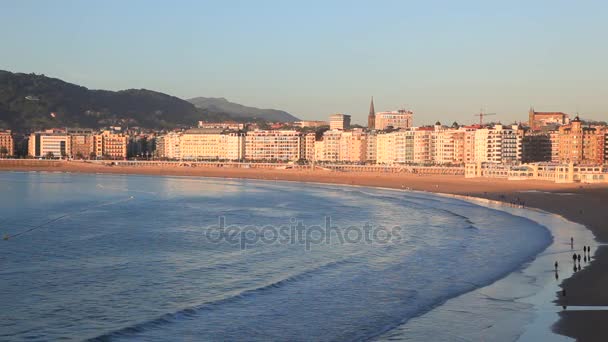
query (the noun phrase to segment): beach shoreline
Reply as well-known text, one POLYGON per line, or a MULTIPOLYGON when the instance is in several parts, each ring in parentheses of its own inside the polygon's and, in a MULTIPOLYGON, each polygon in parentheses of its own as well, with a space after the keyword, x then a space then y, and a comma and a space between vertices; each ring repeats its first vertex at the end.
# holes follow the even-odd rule
MULTIPOLYGON (((562 217, 570 221, 584 225, 593 233, 599 243, 608 243, 608 228, 602 225, 608 221, 608 212, 601 203, 608 203, 608 185, 566 184, 557 184, 541 181, 509 181, 501 179, 466 179, 462 176, 436 175, 430 176, 411 174, 348 172, 340 172, 321 170, 294 170, 250 169, 211 167, 167 167, 147 166, 143 167, 107 166, 99 164, 76 162, 61 162, 46 166, 20 166, 0 164, 0 171, 43 171, 96 174, 120 174, 209 177, 291 181, 364 186, 420 191, 477 198, 504 203, 521 203, 530 208, 536 208, 562 217)), ((608 263, 608 252, 604 246, 592 251, 594 258, 591 264, 564 281, 561 285, 568 290, 568 306, 608 306, 608 293, 604 290, 608 285, 608 278, 602 271, 608 263)), ((608 311, 597 311, 567 310, 560 313, 561 319, 554 325, 554 332, 580 340, 601 340, 608 335, 608 328, 596 323, 608 317, 608 311)), ((566 304, 556 296, 559 305, 566 304)))

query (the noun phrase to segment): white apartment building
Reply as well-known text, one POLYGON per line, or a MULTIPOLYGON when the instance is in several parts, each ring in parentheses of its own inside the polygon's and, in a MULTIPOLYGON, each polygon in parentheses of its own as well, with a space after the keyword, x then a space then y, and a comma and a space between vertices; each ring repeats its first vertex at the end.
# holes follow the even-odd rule
POLYGON ((50 132, 40 132, 31 134, 28 141, 28 154, 33 157, 44 157, 52 155, 55 158, 59 158, 71 155, 70 144, 70 136, 64 133, 57 133, 48 131, 50 132))
POLYGON ((305 134, 302 138, 302 148, 301 159, 309 160, 310 161, 315 160, 315 150, 316 134, 313 132, 305 134))
POLYGON ((222 129, 208 128, 210 129, 199 128, 201 129, 191 129, 184 132, 180 138, 180 147, 181 159, 188 160, 195 160, 199 159, 204 160, 210 160, 219 159, 221 146, 221 136, 222 129))
POLYGON ((247 133, 245 139, 245 158, 252 161, 263 160, 296 161, 300 159, 301 155, 301 134, 294 130, 255 130, 247 133))
POLYGON ((435 164, 463 164, 464 162, 465 131, 460 129, 447 128, 436 124, 435 130, 432 134, 432 159, 435 164))
POLYGON ((366 162, 371 163, 375 163, 377 158, 376 156, 377 148, 376 143, 377 145, 377 135, 375 131, 370 131, 372 132, 368 132, 367 137, 366 158, 366 162))
POLYGON ((366 161, 367 153, 367 133, 360 129, 354 129, 354 130, 342 132, 340 143, 340 149, 339 160, 342 161, 357 163, 361 163, 366 161))
POLYGON ((323 153, 318 155, 321 158, 316 160, 323 161, 340 161, 340 147, 342 134, 341 130, 334 129, 324 132, 322 139, 322 143, 323 145, 322 149, 323 153))
POLYGON ((182 133, 172 132, 158 137, 156 147, 156 156, 162 158, 186 160, 240 160, 244 158, 245 139, 244 134, 235 132, 223 133, 221 129, 192 129, 182 133))
POLYGON ((500 125, 496 125, 492 128, 482 128, 475 131, 475 162, 483 162, 513 164, 521 162, 522 152, 522 139, 523 135, 517 125, 507 127, 500 125))
POLYGON ((234 132, 230 133, 220 134, 220 143, 219 156, 218 156, 220 160, 230 160, 234 161, 241 160, 245 158, 245 136, 243 133, 234 132))
POLYGON ((367 133, 360 129, 356 129, 351 131, 331 130, 324 132, 321 143, 314 145, 322 150, 317 155, 319 161, 342 162, 354 162, 359 163, 367 161, 367 133))

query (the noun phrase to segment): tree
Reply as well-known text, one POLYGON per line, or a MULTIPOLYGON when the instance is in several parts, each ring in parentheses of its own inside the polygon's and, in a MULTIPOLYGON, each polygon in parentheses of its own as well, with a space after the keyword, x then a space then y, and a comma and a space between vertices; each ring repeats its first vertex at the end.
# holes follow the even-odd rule
POLYGON ((49 159, 54 159, 54 154, 53 152, 49 152, 46 154, 46 158, 49 159))
POLYGON ((9 151, 8 151, 7 147, 3 146, 0 146, 0 156, 5 157, 8 155, 9 151))
POLYGON ((90 156, 90 159, 96 159, 96 154, 95 152, 91 152, 89 156, 90 156))
POLYGON ((76 154, 76 158, 79 159, 84 159, 84 154, 83 156, 82 152, 78 151, 76 154))

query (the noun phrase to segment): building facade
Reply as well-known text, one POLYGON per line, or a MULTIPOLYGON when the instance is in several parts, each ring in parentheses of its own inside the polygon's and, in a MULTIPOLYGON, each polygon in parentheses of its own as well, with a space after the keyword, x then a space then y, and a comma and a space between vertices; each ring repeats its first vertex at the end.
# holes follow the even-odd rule
POLYGON ((549 132, 535 131, 531 131, 525 132, 522 141, 522 163, 547 162, 552 161, 553 144, 551 139, 551 135, 549 132))
POLYGON ((385 130, 390 127, 394 129, 404 129, 412 127, 413 121, 413 112, 404 110, 397 111, 381 112, 375 113, 374 126, 375 130, 385 130))
POLYGON ((346 114, 333 114, 331 115, 330 116, 330 120, 329 124, 330 126, 330 130, 346 130, 350 128, 351 120, 351 116, 346 114))
POLYGON ((181 134, 177 132, 172 132, 159 136, 156 140, 156 147, 155 154, 157 158, 161 158, 172 159, 176 160, 181 158, 180 145, 180 138, 181 134))
POLYGON ((294 130, 256 130, 247 132, 245 139, 245 159, 252 161, 270 161, 274 160, 279 161, 296 161, 300 159, 301 155, 301 137, 300 133, 294 130))
POLYGON ((49 131, 44 132, 32 133, 29 138, 28 143, 28 155, 32 157, 59 158, 63 158, 71 155, 70 142, 70 136, 65 133, 49 131))
POLYGON ((492 128, 483 128, 475 130, 475 162, 482 162, 513 164, 520 163, 522 156, 522 145, 523 131, 516 125, 508 127, 500 125, 496 125, 492 128))
POLYGON ((186 160, 215 160, 219 159, 221 146, 221 132, 224 130, 220 128, 199 128, 185 131, 180 137, 180 158, 186 160))
POLYGON ((577 116, 570 124, 559 127, 559 162, 563 163, 586 164, 603 164, 605 160, 605 128, 601 127, 585 127, 577 116))
POLYGON ((107 159, 126 159, 127 157, 128 136, 124 134, 111 132, 106 130, 98 134, 94 135, 94 139, 93 150, 95 157, 107 159))
POLYGON ((13 156, 15 152, 14 139, 11 131, 9 130, 0 130, 0 157, 2 157, 13 156))
POLYGON ((561 112, 537 112, 531 107, 529 111, 529 116, 528 125, 530 129, 534 131, 541 130, 546 127, 548 127, 551 129, 555 129, 563 125, 569 124, 570 120, 568 114, 561 112))
POLYGON ((94 150, 94 136, 91 134, 71 134, 70 137, 71 150, 70 157, 77 159, 89 159, 94 150))

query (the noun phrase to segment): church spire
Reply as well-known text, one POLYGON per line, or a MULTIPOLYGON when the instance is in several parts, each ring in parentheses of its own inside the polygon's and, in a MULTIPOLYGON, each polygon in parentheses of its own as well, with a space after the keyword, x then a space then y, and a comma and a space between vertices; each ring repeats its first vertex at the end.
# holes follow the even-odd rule
POLYGON ((371 116, 375 116, 375 112, 374 105, 373 97, 372 95, 371 100, 369 114, 371 116))
POLYGON ((372 95, 370 106, 368 118, 368 129, 375 129, 375 111, 373 97, 372 95))

